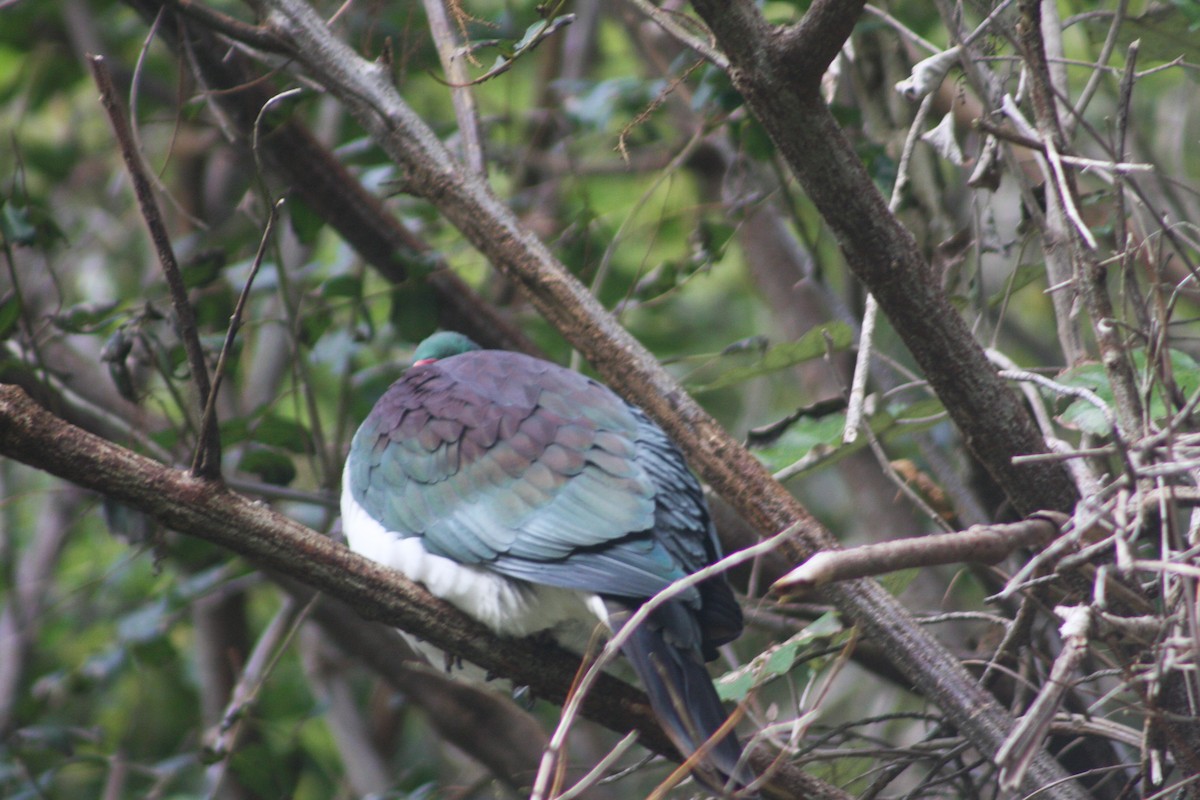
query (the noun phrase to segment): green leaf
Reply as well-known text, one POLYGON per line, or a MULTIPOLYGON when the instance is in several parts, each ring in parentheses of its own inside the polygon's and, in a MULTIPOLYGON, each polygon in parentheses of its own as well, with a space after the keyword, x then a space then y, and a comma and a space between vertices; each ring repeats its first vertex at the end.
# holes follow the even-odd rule
POLYGON ((17 208, 10 202, 5 202, 0 205, 0 233, 7 242, 18 245, 31 246, 37 242, 37 233, 36 226, 31 222, 27 208, 17 208))
POLYGON ((740 702, 746 698, 755 687, 755 677, 749 670, 741 670, 718 679, 715 685, 719 697, 725 702, 740 702))
POLYGON ((7 339, 15 330, 19 321, 21 310, 15 292, 8 292, 0 301, 0 341, 7 339))
POLYGON ((606 130, 615 112, 619 109, 625 109, 635 105, 644 97, 644 85, 637 78, 619 77, 596 82, 588 91, 576 94, 565 107, 567 114, 578 125, 585 128, 601 131, 606 130))
POLYGON ((390 311, 390 319, 402 339, 415 342, 423 340, 438 328, 438 298, 429 283, 423 280, 410 280, 396 286, 391 293, 392 304, 390 311))
POLYGON ((770 676, 777 676, 786 674, 792 667, 795 662, 800 643, 795 641, 790 641, 771 652, 762 665, 763 673, 770 676))
MULTIPOLYGON (((867 438, 861 435, 851 444, 843 444, 845 413, 841 411, 816 417, 800 416, 766 445, 752 448, 768 468, 777 471, 803 460, 812 462, 790 476, 791 480, 821 467, 826 467, 867 446, 867 438)), ((869 416, 866 422, 879 438, 886 440, 923 431, 943 422, 946 410, 936 398, 929 398, 906 405, 897 405, 869 416)))
MULTIPOLYGON (((812 359, 824 356, 828 351, 845 349, 851 345, 853 338, 850 328, 843 323, 830 323, 813 329, 796 341, 783 343, 770 348, 753 364, 734 367, 726 370, 715 378, 705 383, 688 382, 689 390, 696 393, 710 391, 739 384, 756 377, 778 371, 812 359)), ((714 363, 719 362, 720 356, 709 359, 714 363)))
POLYGON ((1045 274, 1045 265, 1039 262, 1020 265, 1011 276, 1009 280, 1002 289, 992 294, 988 299, 988 306, 994 308, 1000 306, 1006 299, 1011 297, 1027 286, 1033 283, 1045 274))
POLYGON ((709 63, 701 69, 699 84, 692 98, 693 110, 700 111, 709 106, 715 111, 721 114, 727 114, 742 106, 744 102, 742 95, 736 90, 726 72, 709 63))
POLYGON ((759 161, 765 161, 774 157, 775 153, 775 144, 768 133, 757 120, 748 117, 740 124, 731 128, 740 151, 759 161))
POLYGON ((226 262, 224 250, 208 250, 198 254, 181 267, 181 276, 186 288, 193 289, 208 286, 218 278, 226 262))
POLYGON ((289 456, 277 449, 253 448, 247 450, 242 456, 238 466, 240 471, 256 475, 264 482, 274 485, 287 486, 295 479, 297 473, 295 465, 289 456))
POLYGON ((117 302, 95 304, 91 303, 79 304, 68 308, 54 315, 52 319, 54 325, 66 333, 90 333, 108 321, 118 304, 117 302))
POLYGON ((705 255, 703 260, 708 261, 717 260, 723 255, 729 243, 737 231, 737 227, 726 219, 706 217, 701 219, 696 232, 696 237, 699 248, 705 255))
POLYGON ((295 420, 267 411, 253 428, 253 438, 255 442, 281 448, 297 454, 308 454, 314 452, 311 433, 304 425, 295 420))
POLYGON ((879 577, 879 582, 887 592, 897 597, 921 574, 922 570, 917 568, 911 568, 888 573, 879 577))
POLYGON ((786 641, 765 650, 741 668, 723 676, 715 684, 721 700, 741 702, 753 691, 779 677, 791 673, 799 662, 807 657, 809 652, 818 644, 823 648, 830 639, 843 639, 848 636, 836 614, 829 612, 821 616, 786 641))
MULTIPOLYGON (((815 447, 826 449, 831 456, 834 450, 844 447, 842 441, 845 425, 845 416, 844 411, 819 417, 801 417, 767 447, 755 448, 755 453, 769 468, 776 471, 796 462, 812 453, 815 447)), ((865 444, 857 442, 850 447, 857 449, 865 444)), ((889 416, 887 423, 891 421, 889 416)), ((847 454, 853 450, 847 450, 847 454)))
POLYGON ((316 311, 303 314, 300 319, 299 341, 305 348, 313 349, 334 324, 334 317, 325 309, 320 309, 316 311))
POLYGON ((277 755, 266 745, 260 742, 253 741, 242 745, 229 756, 230 768, 240 781, 253 795, 261 797, 291 797, 290 785, 293 779, 294 768, 290 768, 286 763, 281 763, 277 755))
MULTIPOLYGON (((234 289, 229 283, 225 282, 214 285, 209 284, 205 292, 199 293, 193 303, 198 329, 202 331, 223 331, 217 337, 216 349, 218 353, 224 341, 224 331, 227 329, 236 306, 236 299, 234 289)), ((241 337, 235 340, 235 352, 240 352, 241 337)))
POLYGON ((321 293, 324 298, 348 298, 355 299, 361 296, 363 283, 361 275, 352 274, 341 274, 328 279, 322 284, 321 293))
POLYGON ((287 204, 290 224, 301 243, 307 246, 313 246, 325 224, 325 220, 320 216, 306 203, 295 197, 289 197, 287 204))
POLYGON ((405 247, 395 249, 392 255, 392 259, 403 271, 408 280, 420 280, 442 266, 442 256, 436 251, 422 251, 405 247))
MULTIPOLYGON (((1099 436, 1109 436, 1112 431, 1110 419, 1096 404, 1085 398, 1070 398, 1058 419, 1063 425, 1099 436)), ((1064 371, 1056 381, 1067 386, 1091 390, 1109 407, 1110 413, 1115 414, 1114 395, 1105 370, 1101 363, 1092 362, 1064 371)), ((1148 388, 1152 388, 1149 411, 1151 419, 1161 422, 1174 412, 1174 404, 1167 401, 1164 388, 1157 374, 1147 372, 1147 358, 1144 350, 1135 350, 1131 357, 1139 382, 1139 393, 1144 397, 1148 388)), ((1191 397, 1200 387, 1200 365, 1187 353, 1173 349, 1168 351, 1171 377, 1184 398, 1191 397)), ((1044 388, 1045 395, 1059 402, 1064 402, 1060 396, 1044 388)))

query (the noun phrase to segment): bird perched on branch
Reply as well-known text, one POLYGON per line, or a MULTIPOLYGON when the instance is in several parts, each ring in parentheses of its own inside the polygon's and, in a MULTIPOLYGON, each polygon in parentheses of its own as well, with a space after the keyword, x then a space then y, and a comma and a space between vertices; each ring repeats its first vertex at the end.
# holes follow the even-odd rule
MULTIPOLYGON (((352 550, 400 571, 501 635, 523 636, 542 631, 592 630, 598 621, 616 632, 645 601, 676 581, 718 560, 721 553, 699 484, 666 434, 641 411, 596 381, 552 363, 513 352, 483 350, 460 333, 437 333, 418 346, 412 368, 386 391, 355 435, 343 474, 342 523, 352 550)), ((645 688, 663 728, 684 757, 691 756, 727 719, 704 663, 742 631, 742 613, 723 575, 704 580, 661 605, 631 634, 622 650, 645 688)), ((730 732, 720 738, 697 764, 696 775, 712 787, 745 785, 747 776, 737 738, 730 732)))

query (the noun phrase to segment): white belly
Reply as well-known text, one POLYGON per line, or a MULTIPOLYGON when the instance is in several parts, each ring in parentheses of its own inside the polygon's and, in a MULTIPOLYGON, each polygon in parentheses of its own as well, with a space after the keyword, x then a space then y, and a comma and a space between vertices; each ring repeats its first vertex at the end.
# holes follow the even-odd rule
POLYGON ((344 475, 341 505, 343 526, 350 548, 361 555, 401 572, 413 581, 421 583, 434 595, 450 603, 500 635, 524 636, 549 629, 564 646, 581 653, 598 625, 608 621, 604 603, 597 595, 570 590, 515 581, 479 566, 465 565, 427 551, 418 536, 406 537, 387 530, 354 499, 349 489, 348 475, 344 475))

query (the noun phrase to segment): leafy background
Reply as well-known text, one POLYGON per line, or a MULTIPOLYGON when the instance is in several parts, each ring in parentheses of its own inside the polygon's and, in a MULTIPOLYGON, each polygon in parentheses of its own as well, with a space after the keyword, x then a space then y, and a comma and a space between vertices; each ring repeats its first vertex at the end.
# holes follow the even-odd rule
MULTIPOLYGON (((554 331, 427 202, 403 194, 404 178, 333 98, 310 88, 271 104, 263 126, 291 119, 305 126, 430 249, 398 254, 409 277, 400 283, 374 269, 249 148, 234 142, 183 58, 128 4, 66 0, 0 4, 0 221, 6 265, 0 283, 0 377, 46 390, 57 412, 166 463, 188 465, 199 419, 177 321, 84 56, 105 53, 132 114, 143 160, 153 175, 204 347, 215 357, 255 258, 272 202, 287 198, 251 291, 219 403, 224 474, 231 484, 319 530, 336 532, 335 497, 348 436, 421 339, 443 321, 428 275, 449 268, 551 358, 586 369, 554 331)), ((878 370, 866 411, 879 443, 841 444, 844 396, 864 298, 834 240, 725 75, 666 37, 636 4, 579 0, 574 23, 546 31, 542 4, 474 0, 449 6, 454 38, 475 44, 472 88, 492 186, 554 252, 731 432, 756 444, 755 451, 848 545, 1007 519, 1012 510, 972 463, 886 321, 876 335, 878 370)), ((7 460, 0 461, 0 793, 7 797, 503 797, 513 790, 430 728, 426 717, 303 616, 270 579, 222 550, 164 529, 120 506, 7 460), (227 750, 212 750, 233 719, 238 733, 227 750), (250 672, 257 646, 270 655, 250 672)), ((1153 344, 1132 359, 1154 421, 1165 422, 1200 385, 1194 350, 1197 189, 1197 13, 1195 3, 1098 3, 1060 2, 1070 97, 1099 75, 1074 149, 1100 159, 1118 113, 1121 60, 1135 37, 1141 46, 1129 125, 1128 159, 1154 168, 1133 175, 1147 201, 1131 219, 1140 241, 1117 241, 1115 188, 1097 173, 1080 173, 1085 221, 1116 268, 1110 284, 1131 342, 1153 344), (1114 13, 1124 16, 1107 66, 1097 66, 1114 13), (1123 280, 1151 294, 1146 318, 1123 280)), ((906 743, 941 741, 938 715, 889 674, 814 597, 788 603, 764 598, 761 573, 739 581, 748 598, 750 630, 717 670, 729 698, 752 697, 752 726, 780 744, 799 720, 811 771, 857 795, 994 796, 997 774, 978 753, 906 743)), ((1048 287, 1041 239, 1011 175, 992 191, 965 183, 983 140, 971 124, 980 104, 969 81, 953 69, 924 127, 946 114, 969 163, 955 164, 918 142, 897 210, 979 339, 1019 364, 1114 402, 1103 367, 1066 358, 1048 287)), ((863 17, 828 86, 830 104, 881 191, 891 193, 915 107, 891 89, 925 53, 918 39, 949 45, 945 19, 934 4, 897 1, 863 17)), ((452 147, 464 142, 423 5, 352 3, 339 15, 338 36, 389 66, 404 97, 452 147)), ((945 567, 903 574, 888 584, 965 659, 988 659, 1011 609, 985 605, 997 575, 945 567)), ((1132 678, 1127 686, 1100 654, 1081 690, 1085 708, 1139 733, 1148 709, 1132 678)), ((1083 448, 1111 433, 1111 424, 1087 398, 1046 394, 1058 436, 1083 448)), ((1118 765, 1097 793, 1115 797, 1137 781, 1146 750, 1117 737, 1106 757, 1078 767, 1118 765)), ((1008 15, 984 39, 982 66, 1015 91, 1018 64, 1008 15)), ((630 774, 593 791, 621 798, 647 792, 669 769, 627 758, 630 774)), ((1039 676, 1057 651, 1054 617, 1042 610, 1021 664, 1039 676)), ((573 741, 574 765, 585 771, 615 738, 585 725, 573 741)), ((806 3, 766 2, 761 11, 775 24, 799 20, 806 3)), ((308 85, 286 64, 265 56, 276 89, 308 85)), ((989 9, 941 4, 976 24, 989 9)), ((1004 169, 1028 169, 1029 151, 1014 148, 1004 169)), ((535 701, 534 715, 552 725, 558 707, 535 701)), ((210 8, 250 21, 240 4, 211 3, 210 8)), ((1074 317, 1086 350, 1095 352, 1081 317, 1074 317)))

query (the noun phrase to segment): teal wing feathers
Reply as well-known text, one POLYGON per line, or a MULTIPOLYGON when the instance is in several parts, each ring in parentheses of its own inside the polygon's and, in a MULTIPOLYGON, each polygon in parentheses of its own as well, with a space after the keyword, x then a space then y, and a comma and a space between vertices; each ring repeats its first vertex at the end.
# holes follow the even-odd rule
MULTIPOLYGON (((666 507, 655 474, 642 463, 642 436, 649 421, 606 388, 582 375, 516 353, 471 352, 412 369, 385 394, 356 436, 352 449, 350 475, 356 501, 392 532, 421 537, 427 550, 467 564, 480 564, 524 580, 632 597, 647 597, 712 559, 703 546, 676 545, 649 535, 666 507)), ((704 513, 701 505, 691 516, 704 513)))

